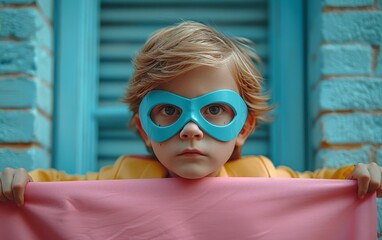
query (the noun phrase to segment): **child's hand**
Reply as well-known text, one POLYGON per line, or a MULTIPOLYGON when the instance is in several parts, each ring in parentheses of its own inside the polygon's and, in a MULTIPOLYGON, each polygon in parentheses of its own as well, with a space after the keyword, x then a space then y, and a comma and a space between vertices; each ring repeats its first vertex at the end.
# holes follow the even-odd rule
POLYGON ((355 164, 355 168, 352 172, 347 178, 350 179, 356 179, 358 182, 358 196, 361 200, 366 194, 371 193, 377 191, 377 197, 382 197, 382 186, 381 179, 382 175, 381 170, 382 170, 380 166, 379 167, 376 163, 364 164, 360 163, 356 165, 355 164))
POLYGON ((27 183, 32 181, 32 178, 28 174, 26 170, 22 168, 16 169, 9 168, 5 168, 0 174, 0 201, 13 201, 19 206, 24 205, 24 196, 25 188, 27 183))

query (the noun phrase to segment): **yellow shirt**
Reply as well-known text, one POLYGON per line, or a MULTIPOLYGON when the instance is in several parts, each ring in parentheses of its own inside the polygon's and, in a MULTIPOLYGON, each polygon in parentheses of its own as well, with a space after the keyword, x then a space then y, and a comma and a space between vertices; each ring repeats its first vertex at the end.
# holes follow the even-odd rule
MULTIPOLYGON (((52 181, 92 180, 132 179, 153 178, 164 178, 168 175, 168 171, 157 161, 148 157, 130 156, 122 156, 111 166, 103 167, 99 172, 93 173, 88 173, 84 176, 80 175, 69 175, 62 171, 58 171, 53 169, 45 170, 38 169, 29 173, 33 180, 37 182, 52 181)), ((277 178, 312 178, 335 179, 345 179, 353 170, 354 166, 347 166, 336 169, 322 169, 311 172, 298 173, 293 171, 287 167, 275 167, 269 159, 263 156, 249 156, 238 159, 228 161, 222 168, 219 173, 218 177, 254 177, 277 178)))

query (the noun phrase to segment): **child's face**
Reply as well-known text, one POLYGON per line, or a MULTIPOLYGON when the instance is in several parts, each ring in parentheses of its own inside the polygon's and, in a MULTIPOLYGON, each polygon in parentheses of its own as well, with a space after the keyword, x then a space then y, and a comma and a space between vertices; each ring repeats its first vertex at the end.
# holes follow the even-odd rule
MULTIPOLYGON (((207 134, 195 123, 191 121, 186 124, 179 132, 166 141, 160 142, 153 141, 145 134, 138 117, 137 126, 140 133, 148 146, 151 146, 156 156, 163 166, 167 168, 171 175, 191 179, 195 179, 210 176, 216 176, 219 172, 221 168, 229 159, 233 151, 235 146, 241 146, 249 135, 250 130, 242 130, 234 139, 225 142, 217 140, 207 134)), ((194 98, 217 90, 226 89, 239 93, 237 85, 228 67, 224 64, 221 68, 204 67, 200 67, 178 76, 165 83, 160 85, 156 90, 164 90, 188 98, 194 98)), ((228 111, 225 116, 228 117, 233 114, 228 111)))

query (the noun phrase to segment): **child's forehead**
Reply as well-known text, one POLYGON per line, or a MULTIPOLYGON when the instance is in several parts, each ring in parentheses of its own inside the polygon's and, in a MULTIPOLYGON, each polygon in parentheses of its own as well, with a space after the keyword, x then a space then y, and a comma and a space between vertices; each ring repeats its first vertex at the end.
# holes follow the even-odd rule
POLYGON ((223 65, 219 67, 211 67, 205 66, 199 67, 177 76, 164 83, 161 84, 155 89, 168 91, 187 98, 194 98, 216 90, 227 89, 232 90, 239 93, 238 85, 235 80, 233 75, 230 70, 226 65, 223 65))

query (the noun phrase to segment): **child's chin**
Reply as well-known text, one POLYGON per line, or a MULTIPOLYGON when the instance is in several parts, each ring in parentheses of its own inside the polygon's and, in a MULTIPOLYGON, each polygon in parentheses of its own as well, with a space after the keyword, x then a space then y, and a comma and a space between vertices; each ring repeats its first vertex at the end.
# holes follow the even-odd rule
POLYGON ((200 179, 202 178, 211 176, 211 174, 210 173, 198 172, 192 171, 189 171, 185 172, 180 172, 176 174, 179 177, 186 179, 200 179))
POLYGON ((185 177, 181 176, 180 175, 181 178, 193 180, 200 179, 205 177, 207 176, 202 176, 196 175, 198 176, 183 176, 185 177))

